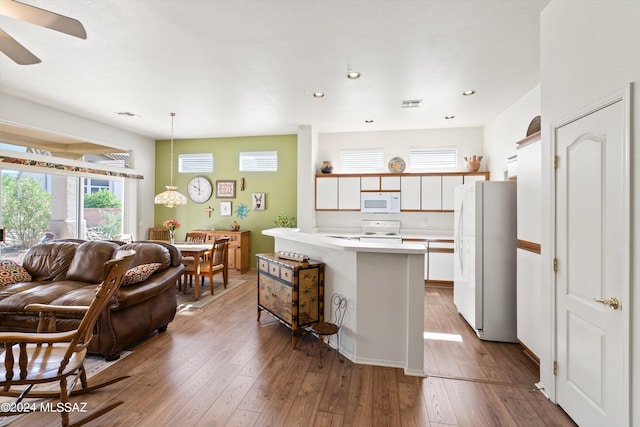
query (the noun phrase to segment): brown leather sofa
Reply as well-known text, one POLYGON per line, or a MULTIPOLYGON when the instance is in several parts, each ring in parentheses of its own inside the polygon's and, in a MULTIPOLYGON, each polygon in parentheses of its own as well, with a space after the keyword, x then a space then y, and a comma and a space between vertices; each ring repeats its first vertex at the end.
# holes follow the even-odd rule
MULTIPOLYGON (((176 282, 183 273, 180 251, 167 243, 143 241, 125 244, 121 242, 100 241, 62 240, 42 243, 31 248, 25 256, 22 266, 33 278, 30 282, 17 283, 0 288, 0 331, 11 331, 28 332, 37 330, 38 314, 24 311, 24 306, 34 303, 61 305, 89 305, 97 286, 104 278, 104 262, 113 258, 119 249, 134 249, 136 253, 129 268, 159 262, 159 267, 151 276, 140 282, 122 286, 109 306, 100 316, 88 352, 104 355, 107 360, 117 359, 122 350, 146 337, 155 331, 164 332, 176 314, 176 282)), ((62 316, 56 317, 56 330, 61 331, 73 329, 79 324, 81 317, 72 315, 62 316)))

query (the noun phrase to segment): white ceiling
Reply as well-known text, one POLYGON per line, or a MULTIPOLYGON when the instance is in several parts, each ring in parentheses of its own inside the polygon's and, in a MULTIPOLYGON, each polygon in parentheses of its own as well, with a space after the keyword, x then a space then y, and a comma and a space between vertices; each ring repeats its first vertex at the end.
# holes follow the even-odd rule
POLYGON ((312 125, 320 132, 334 132, 482 126, 539 83, 539 14, 549 0, 85 0, 26 0, 22 2, 81 20, 87 31, 86 41, 0 15, 0 26, 42 60, 38 65, 19 66, 0 53, 0 91, 156 139, 170 137, 170 112, 175 112, 175 138, 188 138, 295 133, 301 124, 312 125), (423 99, 420 108, 401 109, 402 99, 423 99), (346 79, 347 68, 363 73, 359 80, 346 79), (465 89, 475 89, 477 94, 466 98, 460 94, 465 89), (325 91, 325 98, 314 99, 312 92, 325 91), (116 112, 132 112, 137 117, 122 117, 116 112), (456 119, 443 119, 452 113, 456 119))

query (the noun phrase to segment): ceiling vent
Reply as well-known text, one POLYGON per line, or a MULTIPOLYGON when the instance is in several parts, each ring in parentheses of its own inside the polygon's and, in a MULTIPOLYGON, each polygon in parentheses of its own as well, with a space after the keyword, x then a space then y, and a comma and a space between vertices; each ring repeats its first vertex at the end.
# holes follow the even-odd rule
POLYGON ((411 99, 407 100, 402 100, 401 103, 401 107, 404 108, 415 108, 420 107, 421 103, 422 103, 422 99, 411 99))

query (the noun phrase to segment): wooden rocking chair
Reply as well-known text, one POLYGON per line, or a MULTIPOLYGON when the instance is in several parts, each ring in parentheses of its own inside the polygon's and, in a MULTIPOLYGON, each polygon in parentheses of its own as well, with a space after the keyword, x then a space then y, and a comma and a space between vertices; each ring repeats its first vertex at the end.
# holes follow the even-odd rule
MULTIPOLYGON (((0 355, 3 361, 4 375, 0 367, 0 396, 16 397, 15 406, 26 398, 59 398, 61 411, 62 422, 63 427, 69 425, 69 413, 73 406, 69 401, 69 397, 89 392, 129 377, 121 377, 90 387, 88 386, 84 364, 88 346, 92 337, 95 323, 118 289, 136 251, 120 251, 119 258, 107 261, 105 265, 105 279, 98 287, 94 298, 89 306, 57 306, 42 304, 31 304, 26 306, 25 310, 40 313, 37 333, 4 332, 0 333, 0 342, 4 347, 0 355), (85 313, 77 329, 65 332, 55 332, 56 313, 75 314, 85 313), (44 391, 32 390, 34 385, 59 382, 59 390, 44 391), (83 387, 73 390, 79 378, 83 387)), ((82 425, 102 415, 124 402, 120 401, 99 408, 72 425, 82 425)), ((1 412, 1 416, 17 415, 23 412, 1 412)))

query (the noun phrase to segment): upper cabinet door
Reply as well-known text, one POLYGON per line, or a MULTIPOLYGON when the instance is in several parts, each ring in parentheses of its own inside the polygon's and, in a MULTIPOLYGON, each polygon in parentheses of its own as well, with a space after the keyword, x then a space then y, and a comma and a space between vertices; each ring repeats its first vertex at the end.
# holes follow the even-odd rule
POLYGON ((382 176, 381 181, 381 190, 386 191, 401 191, 401 183, 400 176, 382 176))
POLYGON ((338 209, 343 210, 360 210, 361 197, 360 196, 361 181, 359 176, 353 177, 338 177, 338 209))
POLYGON ((336 210, 338 207, 338 177, 316 177, 316 210, 336 210))
POLYGON ((456 186, 463 184, 463 175, 452 175, 448 176, 442 176, 442 210, 454 210, 454 190, 456 186))
POLYGON ((431 176, 422 176, 422 190, 421 194, 422 204, 422 210, 442 210, 442 176, 436 175, 431 176))
POLYGON ((419 176, 401 176, 401 211, 416 210, 421 210, 421 184, 419 176))
POLYGON ((361 176, 361 191, 380 191, 381 183, 380 184, 381 176, 361 176))

